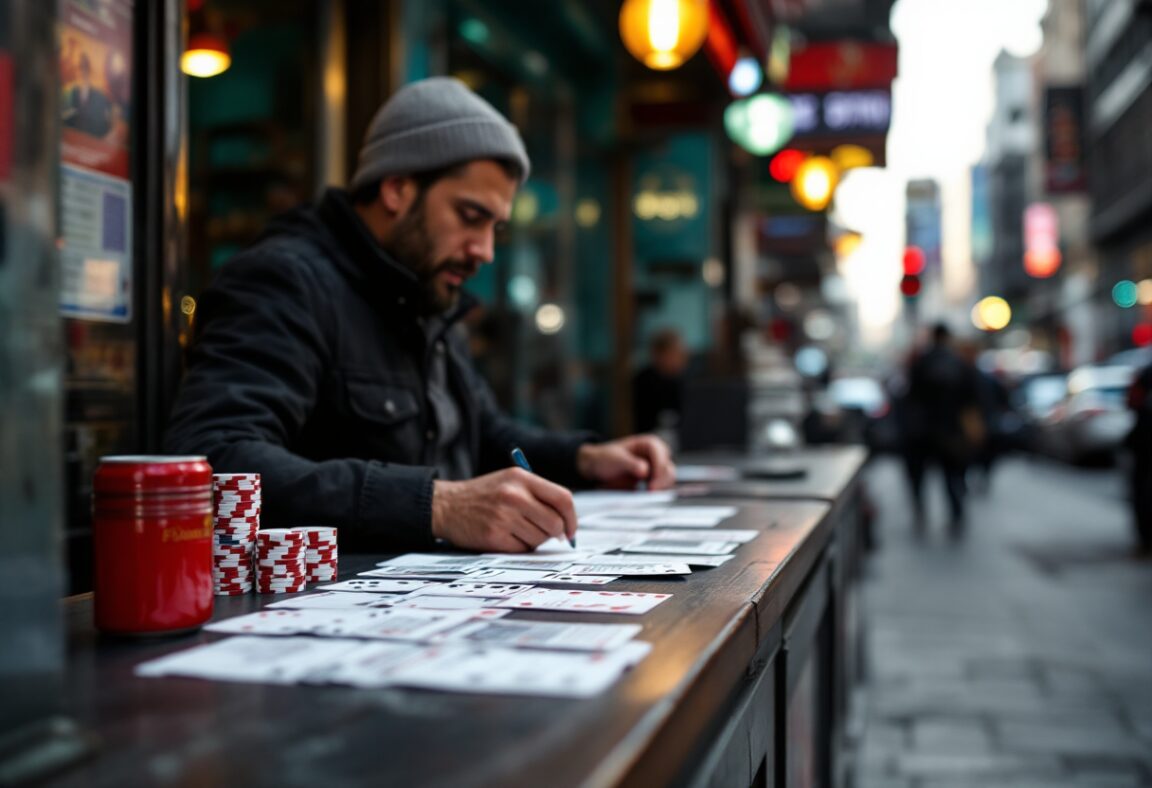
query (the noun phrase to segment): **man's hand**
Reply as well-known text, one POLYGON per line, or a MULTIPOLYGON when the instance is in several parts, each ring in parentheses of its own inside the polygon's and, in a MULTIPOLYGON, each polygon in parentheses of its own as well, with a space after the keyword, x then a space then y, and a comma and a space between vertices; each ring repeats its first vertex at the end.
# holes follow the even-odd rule
POLYGON ((635 435, 599 444, 585 444, 578 450, 577 461, 578 471, 584 478, 598 482, 603 486, 618 489, 633 489, 639 482, 646 482, 649 489, 656 490, 670 488, 675 483, 675 467, 671 460, 670 451, 666 443, 654 435, 635 435))
POLYGON ((435 481, 432 505, 432 532, 435 537, 446 540, 461 549, 497 552, 529 552, 551 537, 568 540, 575 535, 577 522, 571 493, 567 489, 519 468, 510 468, 461 482, 435 481))

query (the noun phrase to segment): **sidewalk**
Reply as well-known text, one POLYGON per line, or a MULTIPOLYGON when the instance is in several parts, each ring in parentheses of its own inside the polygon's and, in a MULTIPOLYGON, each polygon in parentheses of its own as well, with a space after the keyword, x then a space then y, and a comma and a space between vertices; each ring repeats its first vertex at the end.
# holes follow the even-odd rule
POLYGON ((1014 459, 1002 463, 989 494, 971 496, 967 537, 958 543, 948 539, 940 479, 929 478, 933 516, 922 540, 914 539, 901 466, 884 457, 869 470, 869 488, 879 507, 877 551, 871 556, 865 584, 870 682, 865 694, 866 722, 856 770, 856 788, 957 788, 964 786, 1007 788, 1152 785, 1152 563, 1131 561, 1124 496, 1117 471, 1083 471, 1041 461, 1014 459))

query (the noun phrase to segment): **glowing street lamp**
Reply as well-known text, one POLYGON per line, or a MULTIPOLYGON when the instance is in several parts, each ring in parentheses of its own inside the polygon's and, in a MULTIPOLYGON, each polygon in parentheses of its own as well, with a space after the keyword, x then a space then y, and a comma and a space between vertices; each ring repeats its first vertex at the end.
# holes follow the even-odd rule
POLYGON ((766 93, 735 101, 726 108, 724 115, 724 124, 729 137, 750 153, 760 156, 769 155, 779 150, 791 138, 794 129, 791 103, 782 97, 774 94, 766 93))
POLYGON ((677 68, 700 48, 708 33, 708 0, 625 0, 619 14, 619 29, 623 43, 630 53, 648 67, 657 70, 669 70, 677 68))
POLYGON ((204 78, 215 76, 225 71, 230 67, 231 59, 227 44, 223 38, 211 33, 199 33, 189 36, 187 47, 181 57, 181 70, 188 75, 204 78))
POLYGON ((973 308, 971 312, 971 319, 973 324, 977 329, 990 332, 1000 331, 1010 323, 1012 314, 1010 306, 1004 299, 996 296, 989 296, 980 300, 973 308))
POLYGON ((794 197, 803 207, 813 211, 820 211, 827 207, 831 200, 839 179, 839 170, 830 158, 823 156, 812 156, 800 164, 792 181, 791 190, 794 197))

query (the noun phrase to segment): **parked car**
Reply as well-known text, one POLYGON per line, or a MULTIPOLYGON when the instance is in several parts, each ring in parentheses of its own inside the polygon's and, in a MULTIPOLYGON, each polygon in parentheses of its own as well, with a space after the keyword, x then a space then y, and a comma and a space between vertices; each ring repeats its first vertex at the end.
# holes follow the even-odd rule
POLYGON ((1112 460, 1133 424, 1133 415, 1126 407, 1126 392, 1136 372, 1131 366, 1082 366, 1069 374, 1064 396, 1038 423, 1038 442, 1041 450, 1072 463, 1092 460, 1112 460))
POLYGON ((828 395, 843 415, 845 441, 864 443, 874 452, 893 451, 898 447, 899 437, 888 394, 880 382, 868 376, 853 376, 833 379, 828 386, 828 395))
POLYGON ((1022 422, 1021 448, 1042 453, 1045 449, 1041 434, 1042 426, 1054 410, 1067 395, 1067 375, 1063 373, 1046 373, 1027 377, 1018 382, 1011 394, 1011 401, 1022 422))

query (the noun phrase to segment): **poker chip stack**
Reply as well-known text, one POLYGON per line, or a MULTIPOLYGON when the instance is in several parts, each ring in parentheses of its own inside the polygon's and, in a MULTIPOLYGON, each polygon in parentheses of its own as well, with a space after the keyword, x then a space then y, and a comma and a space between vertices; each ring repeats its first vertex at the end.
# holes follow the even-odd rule
POLYGON ((253 589, 252 563, 261 507, 260 475, 256 473, 238 473, 234 474, 213 474, 213 485, 215 513, 213 536, 213 569, 214 591, 216 595, 237 595, 251 593, 253 589))
POLYGON ((307 580, 306 559, 306 533, 291 529, 266 529, 256 532, 256 593, 268 594, 294 593, 304 591, 307 580))
POLYGON ((304 527, 292 529, 305 533, 307 582, 311 583, 336 581, 337 577, 337 535, 335 527, 304 527))

